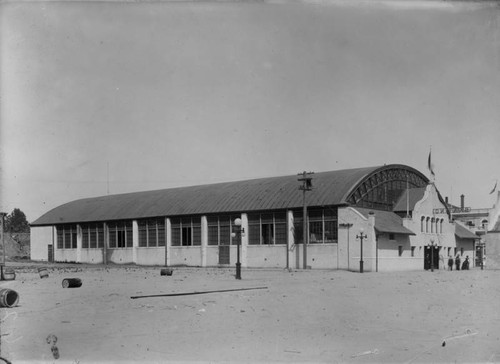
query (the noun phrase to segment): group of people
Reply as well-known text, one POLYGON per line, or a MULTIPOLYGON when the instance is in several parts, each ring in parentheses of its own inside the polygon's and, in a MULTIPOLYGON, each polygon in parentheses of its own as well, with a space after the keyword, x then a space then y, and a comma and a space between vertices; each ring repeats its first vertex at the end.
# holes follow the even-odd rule
POLYGON ((448 261, 448 270, 452 271, 453 270, 453 266, 455 263, 456 270, 468 270, 469 268, 469 258, 467 255, 461 266, 461 260, 459 255, 457 255, 455 259, 455 261, 452 256, 449 256, 448 261))

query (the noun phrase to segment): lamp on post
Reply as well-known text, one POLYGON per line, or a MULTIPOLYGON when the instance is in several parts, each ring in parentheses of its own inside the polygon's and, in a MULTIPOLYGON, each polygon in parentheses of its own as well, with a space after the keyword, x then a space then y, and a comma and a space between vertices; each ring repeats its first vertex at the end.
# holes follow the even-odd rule
POLYGON ((364 233, 364 229, 362 227, 358 235, 356 235, 356 239, 359 239, 360 241, 360 273, 364 273, 364 269, 363 264, 364 266, 363 257, 363 239, 366 239, 367 237, 368 236, 364 233))
POLYGON ((434 270, 434 250, 437 245, 432 238, 430 242, 428 245, 431 251, 431 272, 435 271, 434 270))
POLYGON ((240 255, 240 251, 241 237, 244 236, 244 228, 241 227, 243 221, 239 218, 234 219, 235 231, 230 235, 237 240, 237 255, 236 270, 236 274, 235 278, 237 279, 241 279, 241 270, 240 255))

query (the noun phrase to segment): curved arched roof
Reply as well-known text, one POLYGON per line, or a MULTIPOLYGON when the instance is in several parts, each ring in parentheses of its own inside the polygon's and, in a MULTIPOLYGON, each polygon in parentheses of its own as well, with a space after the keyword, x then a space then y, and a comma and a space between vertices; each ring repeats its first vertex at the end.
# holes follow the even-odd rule
MULTIPOLYGON (((64 204, 49 211, 31 224, 33 226, 43 226, 59 224, 105 221, 154 217, 236 212, 242 212, 298 208, 302 207, 302 193, 299 189, 300 183, 297 175, 287 176, 175 188, 113 195, 77 200, 64 204)), ((313 190, 307 193, 307 206, 343 205, 361 183, 374 173, 393 168, 415 171, 412 167, 400 165, 388 165, 390 166, 360 168, 316 173, 312 175, 313 190)))

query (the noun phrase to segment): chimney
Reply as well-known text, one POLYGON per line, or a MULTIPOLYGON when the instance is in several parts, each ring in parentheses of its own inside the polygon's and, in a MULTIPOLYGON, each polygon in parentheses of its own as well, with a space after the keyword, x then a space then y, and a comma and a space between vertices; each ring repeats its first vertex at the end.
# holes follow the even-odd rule
POLYGON ((461 199, 461 207, 463 210, 464 206, 464 197, 466 197, 462 194, 460 197, 461 199))

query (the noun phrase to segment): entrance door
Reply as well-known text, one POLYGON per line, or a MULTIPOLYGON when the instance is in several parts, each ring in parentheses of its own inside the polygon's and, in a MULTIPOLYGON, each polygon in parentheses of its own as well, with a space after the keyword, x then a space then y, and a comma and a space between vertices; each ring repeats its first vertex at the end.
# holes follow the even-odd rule
POLYGON ((53 262, 54 258, 53 251, 53 246, 54 245, 50 244, 48 246, 48 260, 49 262, 53 262))
POLYGON ((226 264, 224 265, 230 264, 230 246, 228 245, 220 245, 219 248, 219 264, 226 264))
POLYGON ((431 268, 435 269, 439 269, 439 247, 435 246, 433 247, 425 246, 424 261, 424 269, 427 270, 431 269, 431 268), (433 260, 433 264, 431 267, 431 260, 433 260))

